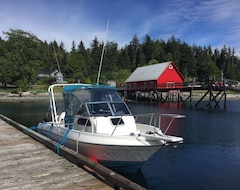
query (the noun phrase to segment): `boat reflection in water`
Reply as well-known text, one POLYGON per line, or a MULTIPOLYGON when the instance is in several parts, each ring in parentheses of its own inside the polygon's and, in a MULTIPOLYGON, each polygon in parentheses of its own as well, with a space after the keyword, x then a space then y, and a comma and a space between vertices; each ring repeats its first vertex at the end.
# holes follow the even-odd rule
POLYGON ((175 119, 186 117, 178 114, 163 114, 155 113, 135 115, 134 117, 124 101, 119 96, 115 87, 102 85, 80 84, 56 84, 49 87, 50 109, 51 119, 38 124, 37 128, 38 132, 58 142, 59 146, 64 145, 87 157, 108 167, 114 170, 119 170, 123 169, 127 171, 135 171, 163 146, 170 144, 177 144, 183 142, 183 138, 169 135, 167 133, 172 124, 175 119), (62 86, 64 105, 64 112, 58 113, 56 104, 54 90, 62 86), (163 118, 168 118, 168 124, 163 126, 161 124, 167 122, 162 122, 163 118))

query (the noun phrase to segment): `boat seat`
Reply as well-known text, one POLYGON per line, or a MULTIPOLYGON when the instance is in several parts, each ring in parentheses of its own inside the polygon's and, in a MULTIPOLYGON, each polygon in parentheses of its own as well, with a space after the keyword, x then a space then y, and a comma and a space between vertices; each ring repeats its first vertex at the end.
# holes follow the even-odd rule
POLYGON ((57 119, 58 123, 60 123, 64 122, 64 119, 66 114, 67 113, 63 112, 58 116, 58 121, 57 119))

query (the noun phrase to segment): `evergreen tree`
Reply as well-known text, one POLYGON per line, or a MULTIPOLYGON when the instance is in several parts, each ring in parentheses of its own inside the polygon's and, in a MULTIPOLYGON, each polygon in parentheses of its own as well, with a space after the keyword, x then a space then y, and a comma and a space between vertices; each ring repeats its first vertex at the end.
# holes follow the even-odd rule
POLYGON ((103 47, 103 44, 100 44, 100 43, 97 38, 96 36, 94 40, 93 40, 91 44, 90 51, 91 59, 89 64, 88 65, 88 73, 89 73, 91 78, 91 82, 94 83, 97 81, 97 77, 99 69, 99 65, 101 58, 102 51, 103 47))
MULTIPOLYGON (((118 59, 118 44, 114 42, 109 42, 106 44, 105 51, 104 60, 103 62, 101 75, 105 76, 106 80, 114 80, 115 76, 113 75, 117 70, 118 72, 118 67, 117 63, 118 59)), ((105 83, 108 81, 103 81, 101 82, 105 83)))
POLYGON ((135 68, 139 66, 139 63, 137 63, 137 56, 140 46, 138 38, 136 34, 133 37, 133 38, 128 46, 128 51, 130 59, 131 63, 130 61, 131 64, 130 69, 131 67, 131 71, 135 70, 135 68))
POLYGON ((119 51, 118 62, 118 69, 126 69, 130 71, 131 69, 131 61, 129 56, 128 49, 126 46, 125 48, 121 48, 119 51))
POLYGON ((170 59, 166 59, 166 55, 165 48, 166 45, 164 41, 162 40, 155 40, 157 41, 153 41, 153 47, 154 45, 153 52, 153 58, 157 60, 158 60, 159 63, 164 62, 171 60, 172 60, 172 58, 170 59))
POLYGON ((155 58, 154 55, 154 44, 149 35, 147 35, 146 34, 145 39, 142 46, 142 51, 145 56, 145 62, 147 63, 151 60, 155 58))
POLYGON ((91 58, 90 51, 86 49, 83 42, 81 40, 78 46, 78 49, 77 50, 81 58, 80 67, 82 75, 83 75, 81 79, 82 81, 87 82, 89 83, 90 81, 90 76, 89 78, 90 74, 89 71, 87 69, 88 66, 91 61, 91 58))
POLYGON ((168 61, 174 61, 177 66, 178 66, 180 58, 180 49, 181 43, 179 39, 175 39, 174 35, 167 41, 165 51, 168 52, 167 54, 168 61), (171 58, 173 59, 170 59, 171 58))
MULTIPOLYGON (((206 81, 210 76, 214 76, 217 80, 221 80, 221 72, 223 72, 225 78, 235 80, 240 80, 240 61, 233 48, 227 47, 224 45, 222 49, 212 49, 210 45, 206 47, 201 47, 195 45, 191 46, 186 43, 181 41, 173 36, 165 42, 161 39, 154 40, 147 34, 141 44, 135 34, 129 44, 122 48, 118 49, 118 44, 115 42, 108 42, 105 47, 101 76, 101 83, 105 83, 109 80, 114 80, 122 84, 130 74, 136 67, 151 64, 168 61, 174 61, 187 80, 195 79, 199 81, 206 81)), ((54 69, 61 70, 66 80, 70 82, 74 82, 78 81, 90 83, 95 83, 99 69, 99 65, 104 44, 99 42, 96 36, 87 50, 81 40, 78 46, 73 40, 71 51, 67 52, 62 41, 59 45, 55 40, 49 43, 40 40, 33 34, 20 30, 11 30, 4 33, 7 38, 0 38, 0 80, 3 85, 12 84, 17 86, 23 90, 30 88, 32 84, 36 83, 38 74, 44 69, 54 69)))
POLYGON ((197 73, 196 62, 194 56, 193 50, 188 44, 184 43, 182 43, 180 47, 180 54, 179 65, 179 69, 185 77, 195 78, 197 77, 197 73))

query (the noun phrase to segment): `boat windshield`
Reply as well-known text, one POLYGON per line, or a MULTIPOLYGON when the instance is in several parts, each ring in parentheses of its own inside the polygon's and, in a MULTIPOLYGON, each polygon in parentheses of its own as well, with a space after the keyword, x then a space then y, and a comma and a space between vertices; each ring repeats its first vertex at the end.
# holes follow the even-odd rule
POLYGON ((111 87, 99 85, 99 86, 95 85, 95 86, 87 86, 82 87, 82 86, 71 87, 71 88, 67 87, 67 88, 63 90, 64 103, 65 107, 65 111, 67 115, 116 115, 131 114, 127 106, 121 98, 118 93, 116 89, 111 87))
POLYGON ((89 102, 91 103, 87 103, 88 114, 89 112, 91 116, 103 116, 101 115, 108 116, 115 116, 130 115, 130 112, 125 103, 121 102, 89 102))

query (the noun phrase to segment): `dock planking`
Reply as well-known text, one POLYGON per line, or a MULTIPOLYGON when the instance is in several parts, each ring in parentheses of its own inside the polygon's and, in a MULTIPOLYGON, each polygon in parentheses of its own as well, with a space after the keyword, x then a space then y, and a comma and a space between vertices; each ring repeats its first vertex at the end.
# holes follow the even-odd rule
POLYGON ((0 182, 0 189, 35 189, 33 190, 42 189, 54 189, 58 190, 63 189, 96 189, 103 190, 114 189, 112 188, 81 168, 70 162, 63 157, 56 154, 37 141, 13 127, 4 121, 0 119, 0 182))
POLYGON ((0 114, 0 189, 54 189, 58 190, 69 189, 73 190, 77 189, 81 190, 82 189, 90 190, 95 189, 104 190, 113 189, 126 189, 133 190, 138 189, 140 190, 145 188, 133 182, 105 167, 92 161, 80 154, 77 154, 75 151, 63 146, 59 147, 58 154, 56 154, 56 145, 57 143, 46 137, 0 114))

